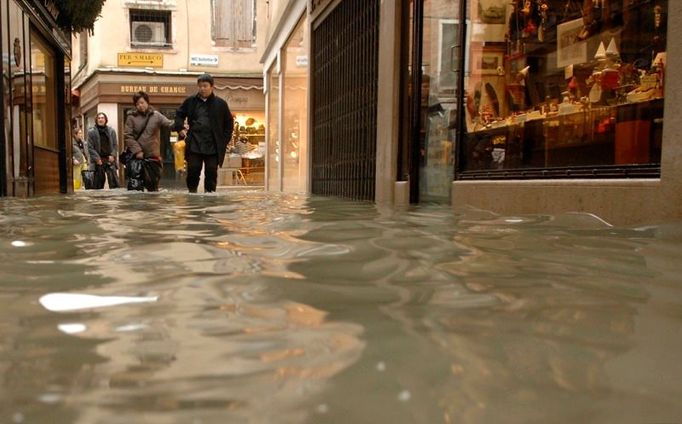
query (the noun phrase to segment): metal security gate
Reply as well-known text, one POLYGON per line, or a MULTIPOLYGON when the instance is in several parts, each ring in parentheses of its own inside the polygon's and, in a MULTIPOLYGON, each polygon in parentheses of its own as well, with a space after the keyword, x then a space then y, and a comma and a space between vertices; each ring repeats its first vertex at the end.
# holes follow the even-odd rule
POLYGON ((379 0, 343 0, 313 32, 312 41, 313 69, 312 117, 313 133, 311 145, 312 165, 312 193, 361 200, 373 200, 375 192, 376 132, 379 8, 379 0))

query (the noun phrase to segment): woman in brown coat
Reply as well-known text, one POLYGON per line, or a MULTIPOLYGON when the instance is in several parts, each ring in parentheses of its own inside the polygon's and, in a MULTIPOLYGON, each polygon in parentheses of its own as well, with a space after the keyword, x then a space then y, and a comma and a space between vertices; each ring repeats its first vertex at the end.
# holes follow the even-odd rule
POLYGON ((169 127, 174 123, 149 105, 149 97, 147 93, 140 91, 133 96, 133 102, 136 108, 135 112, 128 116, 125 123, 124 138, 127 149, 132 153, 132 158, 126 165, 129 190, 137 190, 141 191, 145 188, 149 191, 157 191, 161 175, 162 163, 160 152, 160 127, 169 127))

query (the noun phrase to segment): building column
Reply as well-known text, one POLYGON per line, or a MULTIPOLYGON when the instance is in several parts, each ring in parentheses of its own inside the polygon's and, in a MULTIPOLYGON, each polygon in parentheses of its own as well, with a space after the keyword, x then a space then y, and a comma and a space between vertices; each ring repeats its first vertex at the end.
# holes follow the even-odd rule
POLYGON ((682 120, 677 117, 677 109, 682 101, 682 78, 676 78, 682 74, 682 46, 673 41, 679 39, 678 35, 682 36, 682 1, 668 1, 668 28, 666 52, 666 65, 664 111, 663 140, 661 159, 661 187, 660 206, 667 211, 665 219, 679 219, 682 215, 682 120))
POLYGON ((377 95, 378 99, 377 118, 375 200, 376 204, 393 204, 395 198, 394 187, 397 177, 397 169, 399 134, 400 96, 400 21, 402 0, 382 1, 380 7, 379 45, 383 47, 379 49, 378 68, 381 76, 378 80, 377 95))

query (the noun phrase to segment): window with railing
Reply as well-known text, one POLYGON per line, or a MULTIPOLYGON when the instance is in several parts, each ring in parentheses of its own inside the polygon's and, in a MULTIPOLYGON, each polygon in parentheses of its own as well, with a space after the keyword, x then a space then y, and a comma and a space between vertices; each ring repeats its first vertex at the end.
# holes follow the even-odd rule
POLYGON ((212 0, 212 38, 216 46, 224 47, 241 48, 253 47, 256 40, 256 17, 255 0, 212 0))
POLYGON ((171 11, 132 9, 130 12, 130 24, 131 46, 138 48, 167 48, 172 47, 171 30, 171 11))

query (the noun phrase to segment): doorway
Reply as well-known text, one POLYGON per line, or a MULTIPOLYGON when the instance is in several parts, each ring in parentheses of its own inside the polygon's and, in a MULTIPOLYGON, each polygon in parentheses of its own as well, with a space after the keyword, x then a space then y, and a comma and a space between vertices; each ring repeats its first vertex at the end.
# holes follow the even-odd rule
POLYGON ((463 57, 462 42, 464 30, 460 16, 464 15, 462 0, 410 0, 408 9, 403 11, 403 25, 410 29, 409 35, 404 35, 403 44, 403 85, 409 88, 403 95, 402 103, 403 123, 400 159, 400 176, 409 181, 411 203, 427 202, 450 203, 451 184, 454 179, 456 146, 460 113, 462 109, 461 82, 462 67, 459 58, 463 57))

